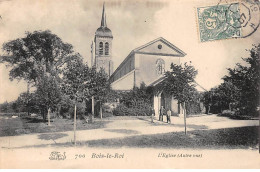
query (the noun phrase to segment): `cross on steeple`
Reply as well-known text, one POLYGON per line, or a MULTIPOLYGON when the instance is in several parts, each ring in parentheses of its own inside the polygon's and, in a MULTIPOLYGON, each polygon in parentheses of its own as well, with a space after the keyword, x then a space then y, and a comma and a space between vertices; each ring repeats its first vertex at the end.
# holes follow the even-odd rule
POLYGON ((105 3, 103 3, 103 7, 102 16, 101 23, 101 27, 107 27, 106 23, 106 19, 105 8, 105 3))

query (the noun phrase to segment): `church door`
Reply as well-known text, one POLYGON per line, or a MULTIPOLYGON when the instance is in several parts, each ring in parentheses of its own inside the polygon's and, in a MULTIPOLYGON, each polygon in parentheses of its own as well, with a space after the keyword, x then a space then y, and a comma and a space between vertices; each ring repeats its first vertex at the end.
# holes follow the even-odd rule
POLYGON ((165 105, 165 98, 164 93, 161 93, 161 106, 165 107, 163 108, 165 109, 166 108, 165 105))

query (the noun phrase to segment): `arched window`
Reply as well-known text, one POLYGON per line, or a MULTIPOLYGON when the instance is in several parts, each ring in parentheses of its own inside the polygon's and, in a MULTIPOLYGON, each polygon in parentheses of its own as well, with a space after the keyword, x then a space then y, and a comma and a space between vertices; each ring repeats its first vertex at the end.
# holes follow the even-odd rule
POLYGON ((103 42, 100 42, 99 45, 99 55, 103 55, 103 42))
POLYGON ((163 59, 158 59, 156 62, 156 66, 157 74, 161 75, 162 74, 165 72, 165 63, 163 59))
POLYGON ((109 43, 107 41, 105 44, 105 55, 109 55, 109 43))

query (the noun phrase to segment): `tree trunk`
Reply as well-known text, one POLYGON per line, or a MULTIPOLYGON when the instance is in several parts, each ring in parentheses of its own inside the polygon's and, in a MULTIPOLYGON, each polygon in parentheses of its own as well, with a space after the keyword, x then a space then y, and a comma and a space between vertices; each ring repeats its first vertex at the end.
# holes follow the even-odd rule
POLYGON ((74 115, 74 145, 76 145, 76 121, 77 123, 76 118, 76 107, 77 109, 76 104, 75 102, 74 115))
POLYGON ((102 114, 103 116, 102 111, 102 103, 100 101, 100 119, 102 119, 102 114))
POLYGON ((58 105, 57 112, 57 116, 55 117, 60 117, 61 115, 60 113, 61 109, 61 105, 58 105))
POLYGON ((48 126, 52 125, 50 123, 50 108, 48 108, 48 116, 47 114, 48 118, 48 126))
POLYGON ((92 115, 94 119, 94 96, 92 96, 92 115))
POLYGON ((151 118, 151 122, 154 123, 153 121, 154 115, 154 113, 152 111, 151 118))
POLYGON ((44 107, 41 111, 44 122, 46 121, 46 116, 45 109, 44 107))
POLYGON ((183 109, 184 107, 184 120, 185 132, 185 136, 187 133, 186 120, 186 112, 185 101, 183 107, 184 105, 183 109))
POLYGON ((30 94, 29 85, 29 80, 27 83, 27 115, 29 116, 30 115, 29 108, 29 92, 30 94))

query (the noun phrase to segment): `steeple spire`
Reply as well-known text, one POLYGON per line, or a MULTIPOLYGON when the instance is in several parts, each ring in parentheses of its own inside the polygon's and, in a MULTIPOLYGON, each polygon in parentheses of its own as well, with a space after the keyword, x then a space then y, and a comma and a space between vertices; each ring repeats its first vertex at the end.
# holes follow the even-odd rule
POLYGON ((106 19, 105 8, 105 3, 103 3, 103 9, 101 23, 101 27, 107 27, 106 23, 106 19))

